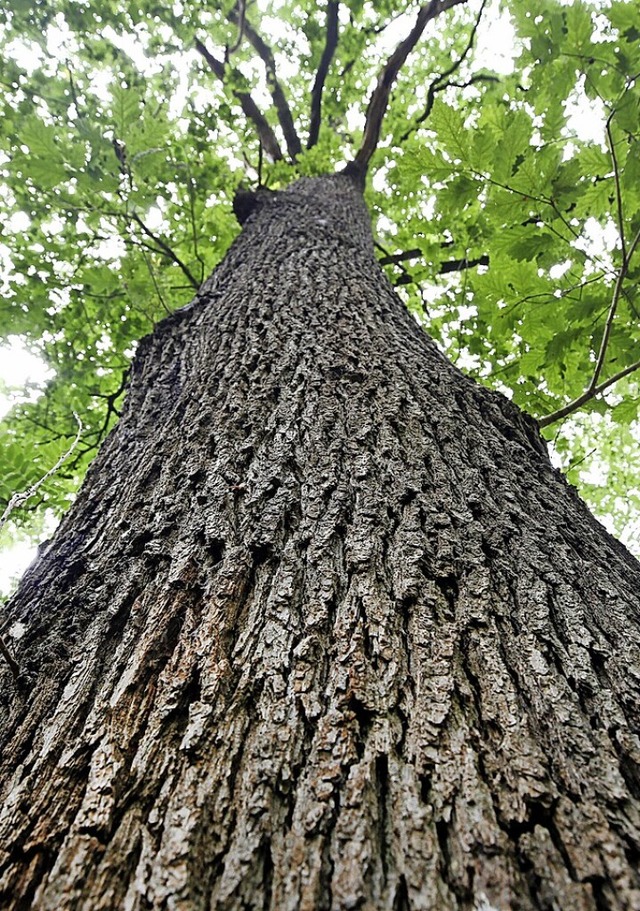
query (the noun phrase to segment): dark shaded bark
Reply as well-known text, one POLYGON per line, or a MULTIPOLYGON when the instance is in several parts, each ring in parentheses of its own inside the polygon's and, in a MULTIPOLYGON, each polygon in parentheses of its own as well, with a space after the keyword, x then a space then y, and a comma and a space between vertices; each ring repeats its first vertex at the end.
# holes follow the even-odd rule
POLYGON ((639 723, 640 566, 598 524, 549 461, 534 424, 502 396, 477 386, 451 366, 408 315, 376 264, 365 205, 348 177, 300 181, 261 200, 225 259, 191 305, 166 320, 140 346, 122 419, 103 448, 52 544, 28 573, 11 605, 11 619, 26 624, 16 654, 23 674, 18 692, 7 668, 3 680, 1 856, 2 908, 69 909, 553 909, 595 911, 640 908, 639 723))

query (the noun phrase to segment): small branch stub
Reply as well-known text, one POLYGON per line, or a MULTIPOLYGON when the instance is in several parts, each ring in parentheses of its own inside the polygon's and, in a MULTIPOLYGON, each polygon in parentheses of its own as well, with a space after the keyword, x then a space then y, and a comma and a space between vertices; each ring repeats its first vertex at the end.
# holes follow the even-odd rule
POLYGON ((265 188, 261 188, 257 190, 251 190, 239 186, 234 195, 233 204, 233 212, 239 224, 243 226, 252 214, 258 211, 264 204, 267 198, 272 195, 272 191, 265 188))

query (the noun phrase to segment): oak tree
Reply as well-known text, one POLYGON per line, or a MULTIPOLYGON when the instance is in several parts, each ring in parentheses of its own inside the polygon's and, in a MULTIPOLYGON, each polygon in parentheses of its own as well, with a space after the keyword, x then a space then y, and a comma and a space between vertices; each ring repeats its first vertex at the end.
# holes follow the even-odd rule
POLYGON ((75 409, 83 421, 82 444, 28 502, 58 510, 113 421, 73 504, 7 607, 3 644, 0 890, 6 908, 633 909, 640 906, 638 563, 595 519, 551 461, 539 431, 584 408, 603 416, 556 437, 559 450, 584 447, 594 427, 624 447, 633 437, 636 334, 634 277, 640 244, 636 76, 632 70, 640 17, 630 3, 507 5, 517 60, 506 75, 475 64, 487 4, 434 0, 408 11, 397 3, 282 4, 276 12, 255 3, 160 9, 152 4, 10 8, 3 34, 8 62, 5 182, 10 207, 6 313, 56 369, 45 397, 19 404, 6 420, 7 485, 33 484, 68 445, 75 409), (572 133, 572 103, 602 113, 603 144, 572 133), (32 422, 39 456, 26 460, 19 433, 32 422), (441 347, 483 378, 482 385, 450 363, 441 347), (305 65, 284 80, 291 58, 305 65), (41 58, 26 65, 24 47, 41 58))

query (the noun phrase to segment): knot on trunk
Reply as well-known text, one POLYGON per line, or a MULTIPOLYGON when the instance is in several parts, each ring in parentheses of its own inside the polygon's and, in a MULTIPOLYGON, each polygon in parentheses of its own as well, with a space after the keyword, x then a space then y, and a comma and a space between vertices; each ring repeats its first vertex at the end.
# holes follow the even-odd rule
POLYGON ((243 226, 251 215, 258 211, 262 206, 267 198, 273 195, 273 192, 264 188, 256 190, 250 190, 242 187, 238 187, 235 192, 233 202, 233 211, 239 224, 243 226))

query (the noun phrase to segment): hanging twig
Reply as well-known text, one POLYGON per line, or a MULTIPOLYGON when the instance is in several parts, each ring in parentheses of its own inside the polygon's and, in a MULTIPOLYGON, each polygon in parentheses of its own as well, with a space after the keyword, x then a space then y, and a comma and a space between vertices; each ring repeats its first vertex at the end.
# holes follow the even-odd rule
MULTIPOLYGON (((232 90, 233 95, 238 101, 245 115, 253 124, 257 134, 265 150, 273 161, 282 160, 283 156, 278 142, 272 128, 260 110, 249 92, 237 90, 232 90)), ((225 64, 213 56, 203 43, 196 37, 195 47, 205 60, 216 77, 224 84, 225 80, 225 64)))
POLYGON ((198 227, 196 222, 195 205, 196 196, 195 187, 195 181, 192 176, 190 168, 187 162, 186 168, 189 202, 189 209, 191 225, 194 254, 200 265, 200 284, 205 279, 206 265, 199 251, 198 238, 198 227))
POLYGON ((246 5, 246 0, 239 0, 238 4, 237 17, 238 33, 236 41, 232 47, 227 47, 225 53, 225 60, 228 61, 230 55, 238 50, 243 40, 245 27, 246 5))
POLYGON ((164 299, 160 288, 157 281, 153 267, 145 250, 145 245, 140 243, 140 250, 151 279, 158 298, 166 314, 170 314, 172 311, 167 305, 164 299))
POLYGON ((615 108, 606 120, 606 135, 613 166, 613 170, 616 193, 616 201, 618 228, 620 238, 623 263, 626 259, 626 247, 625 242, 624 219, 620 181, 620 177, 614 141, 612 136, 611 127, 612 119, 615 113, 615 108))
MULTIPOLYGON (((78 429, 75 439, 66 452, 62 454, 55 464, 37 481, 24 491, 15 493, 11 497, 0 519, 0 529, 5 525, 15 509, 25 504, 42 486, 46 481, 60 469, 63 464, 73 453, 79 444, 83 429, 83 425, 79 416, 74 412, 74 417, 78 425, 78 429)), ((0 635, 0 653, 7 663, 15 680, 20 676, 20 667, 13 657, 4 639, 0 635)))
POLYGON ((319 64, 311 94, 311 113, 309 134, 306 148, 311 149, 318 142, 321 119, 321 105, 324 86, 330 65, 338 43, 338 23, 339 3, 334 0, 330 0, 327 5, 326 26, 326 40, 321 59, 319 64))

